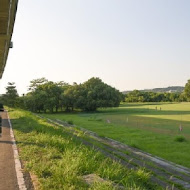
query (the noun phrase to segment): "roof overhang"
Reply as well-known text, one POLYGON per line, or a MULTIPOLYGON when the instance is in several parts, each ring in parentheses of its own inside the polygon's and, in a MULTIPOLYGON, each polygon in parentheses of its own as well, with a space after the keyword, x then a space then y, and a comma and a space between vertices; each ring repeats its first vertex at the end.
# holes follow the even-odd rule
POLYGON ((8 55, 10 46, 11 44, 11 40, 14 26, 16 14, 17 8, 18 0, 0 0, 0 78, 2 78, 8 55))

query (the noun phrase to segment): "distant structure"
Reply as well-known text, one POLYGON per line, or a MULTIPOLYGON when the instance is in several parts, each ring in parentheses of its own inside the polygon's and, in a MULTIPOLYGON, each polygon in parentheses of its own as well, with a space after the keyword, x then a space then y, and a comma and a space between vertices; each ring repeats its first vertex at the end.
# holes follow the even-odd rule
MULTIPOLYGON (((148 89, 140 90, 138 91, 145 92, 154 92, 165 93, 163 92, 170 93, 180 93, 184 91, 184 87, 182 86, 171 86, 169 87, 164 88, 160 88, 148 89)), ((121 93, 126 94, 127 94, 133 91, 124 91, 121 93)))
POLYGON ((176 90, 170 90, 166 92, 170 93, 176 93, 178 91, 176 90))
POLYGON ((15 20, 17 10, 18 0, 0 0, 0 79, 1 79, 5 68, 9 51, 10 50, 8 49, 13 47, 13 43, 11 41, 13 31, 15 20))

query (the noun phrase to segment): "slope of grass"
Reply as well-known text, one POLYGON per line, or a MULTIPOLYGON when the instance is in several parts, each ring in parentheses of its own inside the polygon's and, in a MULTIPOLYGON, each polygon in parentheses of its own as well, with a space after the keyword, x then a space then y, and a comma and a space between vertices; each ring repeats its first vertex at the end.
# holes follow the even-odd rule
POLYGON ((190 155, 190 103, 145 103, 143 104, 123 104, 118 108, 102 109, 97 112, 93 113, 71 113, 45 114, 45 116, 54 119, 58 119, 66 121, 71 121, 78 126, 91 130, 97 133, 101 136, 109 137, 124 143, 161 157, 174 162, 185 166, 190 167, 190 161, 189 163, 190 155), (182 141, 176 140, 178 136, 182 137, 186 140, 182 141), (183 128, 183 132, 179 132, 179 127, 181 124, 183 128))
POLYGON ((69 134, 67 130, 57 126, 54 126, 39 118, 29 112, 21 110, 13 110, 9 112, 11 119, 19 150, 19 153, 23 162, 25 163, 25 169, 36 175, 40 184, 38 189, 49 190, 59 190, 66 189, 70 190, 81 189, 95 189, 99 190, 104 189, 118 189, 113 185, 118 184, 123 186, 127 189, 160 189, 160 188, 150 184, 149 179, 150 175, 142 169, 136 171, 127 169, 116 162, 104 157, 102 154, 81 144, 73 135, 69 134), (107 181, 100 183, 96 182, 89 186, 84 181, 82 177, 89 174, 96 174, 107 181))

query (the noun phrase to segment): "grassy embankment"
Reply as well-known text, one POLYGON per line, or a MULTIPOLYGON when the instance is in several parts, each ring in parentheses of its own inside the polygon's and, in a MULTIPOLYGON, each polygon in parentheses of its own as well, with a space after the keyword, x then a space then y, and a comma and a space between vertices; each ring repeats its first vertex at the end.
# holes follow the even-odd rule
MULTIPOLYGON (((55 190, 62 189, 66 189, 70 190, 75 189, 102 189, 107 190, 116 189, 115 184, 123 185, 127 189, 161 189, 154 186, 149 183, 149 174, 142 169, 135 171, 126 169, 118 163, 108 158, 106 158, 101 154, 92 149, 85 146, 67 130, 61 127, 50 124, 44 120, 38 118, 29 112, 20 110, 10 110, 10 115, 20 153, 21 158, 25 164, 25 169, 37 176, 39 183, 38 188, 46 190, 55 189, 55 190), (96 182, 89 186, 84 181, 82 177, 89 174, 95 174, 106 180, 100 183, 96 182)), ((79 131, 77 135, 83 138, 83 133, 79 131)), ((75 115, 77 122, 77 117, 82 118, 87 118, 75 115)), ((67 115, 74 120, 72 115, 67 115)))
POLYGON ((151 103, 137 104, 132 103, 130 104, 123 104, 118 108, 106 109, 102 109, 95 113, 84 113, 64 114, 60 113, 56 114, 44 114, 44 116, 54 119, 58 119, 66 121, 72 121, 76 125, 90 130, 95 132, 101 136, 109 137, 124 143, 140 149, 176 163, 183 165, 190 168, 190 161, 189 163, 190 155, 190 103, 171 103, 149 104, 151 103), (179 133, 179 126, 182 125, 183 131, 179 133))

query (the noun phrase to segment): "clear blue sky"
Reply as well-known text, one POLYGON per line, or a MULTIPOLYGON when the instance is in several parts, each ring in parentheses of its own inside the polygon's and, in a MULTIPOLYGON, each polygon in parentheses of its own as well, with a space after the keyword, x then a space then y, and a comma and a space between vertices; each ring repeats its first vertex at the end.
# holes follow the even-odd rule
POLYGON ((19 4, 13 37, 14 47, 10 52, 6 68, 0 83, 0 92, 3 93, 8 81, 15 82, 18 90, 20 94, 26 92, 29 81, 36 78, 45 77, 50 80, 57 81, 61 80, 71 83, 75 82, 79 83, 83 82, 92 77, 99 77, 105 82, 121 90, 142 89, 146 88, 163 87, 174 85, 185 85, 190 76, 190 0, 56 0, 52 1, 42 0, 33 0, 31 1, 19 1, 19 4))

